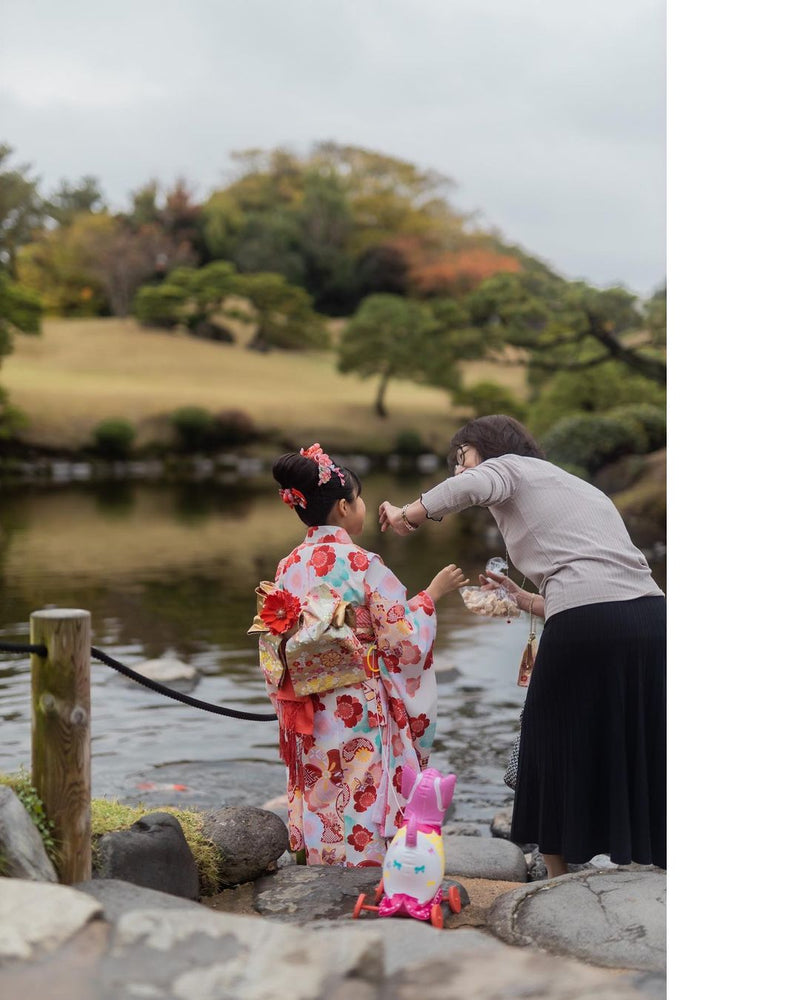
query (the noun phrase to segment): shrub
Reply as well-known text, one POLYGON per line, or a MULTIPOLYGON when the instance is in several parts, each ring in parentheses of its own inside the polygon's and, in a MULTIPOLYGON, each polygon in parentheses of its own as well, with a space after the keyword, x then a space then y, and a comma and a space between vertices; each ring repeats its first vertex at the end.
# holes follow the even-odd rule
POLYGON ((232 408, 217 413, 214 417, 213 424, 213 434, 216 442, 222 445, 236 445, 248 443, 257 437, 257 428, 251 416, 245 411, 238 409, 232 408))
POLYGON ((601 467, 627 454, 641 452, 644 433, 633 427, 631 421, 624 421, 606 416, 585 415, 563 418, 541 438, 541 444, 549 460, 558 465, 569 464, 586 470, 591 475, 601 467))
POLYGON ((209 411, 201 407, 193 406, 186 406, 178 409, 171 414, 170 421, 177 435, 179 444, 182 449, 188 451, 195 451, 213 445, 215 439, 214 420, 209 411))
POLYGON ((100 422, 93 430, 93 440, 95 449, 102 455, 111 459, 118 459, 125 458, 130 455, 136 434, 136 430, 130 422, 121 418, 109 418, 100 422))
POLYGON ((526 409, 507 388, 490 381, 482 381, 468 387, 460 389, 453 394, 453 400, 456 405, 467 406, 473 410, 474 417, 478 417, 495 414, 504 414, 525 422, 526 409))
POLYGON ((178 325, 183 320, 183 310, 187 300, 187 292, 182 288, 164 283, 157 286, 144 286, 139 289, 134 300, 133 307, 134 314, 141 324, 145 326, 163 329, 170 329, 178 325))
POLYGON ((646 452, 658 450, 666 446, 667 432, 667 421, 665 411, 658 406, 642 403, 620 406, 608 411, 607 416, 634 421, 641 427, 647 440, 646 452))
POLYGON ((407 429, 399 432, 395 439, 394 452, 399 455, 416 456, 426 451, 425 446, 418 432, 412 429, 407 429))

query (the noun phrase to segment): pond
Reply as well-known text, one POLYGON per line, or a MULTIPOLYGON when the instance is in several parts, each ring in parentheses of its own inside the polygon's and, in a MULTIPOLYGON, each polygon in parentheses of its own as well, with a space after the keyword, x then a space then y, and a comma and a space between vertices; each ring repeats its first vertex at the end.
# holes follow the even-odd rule
MULTIPOLYGON (((304 535, 303 527, 272 490, 194 482, 173 487, 114 482, 103 486, 4 489, 0 499, 0 639, 27 643, 30 612, 48 606, 85 608, 92 613, 92 644, 132 668, 148 659, 172 655, 196 668, 200 679, 191 694, 204 701, 251 712, 272 712, 257 663, 256 638, 245 635, 254 614, 254 589, 259 580, 273 577, 276 564, 304 535)), ((234 804, 262 805, 285 792, 285 770, 279 758, 277 724, 225 718, 186 706, 139 686, 97 661, 92 664, 92 793, 131 803, 190 805, 206 810, 234 804)), ((519 659, 527 634, 527 619, 484 619, 467 612, 457 593, 441 601, 435 658, 440 691, 439 720, 431 765, 458 774, 453 823, 478 824, 486 835, 492 816, 513 798, 501 779, 525 694, 515 683, 519 659)), ((490 556, 502 554, 500 538, 487 511, 472 511, 433 525, 406 540, 379 533, 376 508, 382 499, 406 500, 434 483, 438 477, 404 478, 374 474, 364 477, 364 494, 369 514, 361 545, 379 553, 413 594, 424 587, 443 565, 457 561, 473 580, 490 556)), ((30 765, 29 658, 0 652, 0 772, 30 765)), ((665 564, 651 562, 658 582, 664 587, 665 564)))

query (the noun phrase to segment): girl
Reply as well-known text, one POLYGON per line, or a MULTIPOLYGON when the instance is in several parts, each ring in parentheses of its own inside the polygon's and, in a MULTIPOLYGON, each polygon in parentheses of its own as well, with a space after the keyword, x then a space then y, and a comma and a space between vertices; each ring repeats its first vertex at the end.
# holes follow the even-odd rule
MULTIPOLYGON (((366 512, 359 479, 352 471, 335 466, 317 443, 306 449, 281 456, 272 467, 282 498, 309 528, 305 538, 277 567, 275 582, 281 600, 290 602, 290 618, 313 588, 325 583, 355 609, 354 631, 364 650, 356 669, 364 675, 340 687, 302 695, 295 692, 290 669, 276 685, 267 675, 267 690, 279 718, 282 760, 287 764, 290 850, 304 853, 307 863, 353 867, 382 865, 387 842, 402 823, 403 798, 401 788, 403 765, 425 769, 434 737, 437 693, 431 653, 436 631, 435 601, 467 582, 459 568, 451 564, 440 571, 425 590, 409 600, 402 584, 377 556, 351 541, 362 532, 366 512)), ((259 642, 263 668, 270 638, 262 634, 259 642)), ((280 619, 272 628, 283 629, 287 619, 280 619)))

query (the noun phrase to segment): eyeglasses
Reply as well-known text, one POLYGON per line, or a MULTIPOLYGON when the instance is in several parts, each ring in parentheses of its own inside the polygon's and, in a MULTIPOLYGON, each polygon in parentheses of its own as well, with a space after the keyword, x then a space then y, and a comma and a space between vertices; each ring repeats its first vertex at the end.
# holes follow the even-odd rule
POLYGON ((454 470, 463 470, 465 467, 465 463, 467 455, 466 446, 460 446, 456 452, 454 470))

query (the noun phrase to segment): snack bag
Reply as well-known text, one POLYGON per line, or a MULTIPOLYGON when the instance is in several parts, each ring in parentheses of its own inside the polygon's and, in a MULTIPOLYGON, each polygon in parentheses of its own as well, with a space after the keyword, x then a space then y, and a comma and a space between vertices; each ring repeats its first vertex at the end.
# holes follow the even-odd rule
MULTIPOLYGON (((467 609, 476 614, 493 617, 517 618, 520 614, 520 610, 506 589, 501 586, 493 590, 485 590, 478 586, 460 587, 460 593, 467 609)), ((506 561, 499 557, 494 557, 486 563, 486 572, 506 574, 509 566, 506 561)))

